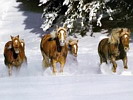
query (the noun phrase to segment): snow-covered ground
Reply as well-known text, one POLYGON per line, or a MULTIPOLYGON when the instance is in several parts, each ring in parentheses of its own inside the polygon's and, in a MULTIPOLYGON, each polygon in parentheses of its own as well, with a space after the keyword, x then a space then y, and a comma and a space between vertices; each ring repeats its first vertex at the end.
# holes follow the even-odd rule
MULTIPOLYGON (((27 11, 23 11, 19 9, 21 3, 16 3, 15 0, 6 0, 8 1, 0 0, 0 4, 4 4, 0 8, 0 65, 0 100, 57 100, 112 100, 133 100, 133 76, 127 76, 119 75, 123 69, 122 61, 117 61, 118 64, 117 73, 116 75, 113 75, 107 65, 103 64, 100 71, 99 64, 99 59, 97 51, 98 42, 103 38, 106 37, 106 34, 100 34, 94 33, 95 37, 91 37, 87 36, 83 38, 79 39, 79 50, 77 59, 78 63, 70 60, 68 55, 67 62, 65 66, 64 73, 63 75, 57 75, 55 76, 51 74, 51 70, 49 67, 44 73, 42 69, 42 64, 41 62, 42 58, 39 45, 40 45, 40 40, 39 30, 33 31, 32 27, 27 27, 27 25, 38 24, 36 20, 38 20, 38 16, 42 14, 38 13, 35 13, 27 11), (10 35, 18 35, 25 40, 26 44, 26 55, 28 59, 28 66, 23 66, 18 74, 14 71, 13 77, 8 77, 7 69, 4 63, 4 59, 3 54, 4 44, 10 39, 10 35), (26 15, 30 16, 31 21, 26 22, 28 17, 26 15), (103 73, 101 73, 101 69, 103 73)), ((129 70, 133 73, 133 66, 132 68, 133 60, 133 42, 130 45, 130 50, 128 53, 128 62, 129 70)))

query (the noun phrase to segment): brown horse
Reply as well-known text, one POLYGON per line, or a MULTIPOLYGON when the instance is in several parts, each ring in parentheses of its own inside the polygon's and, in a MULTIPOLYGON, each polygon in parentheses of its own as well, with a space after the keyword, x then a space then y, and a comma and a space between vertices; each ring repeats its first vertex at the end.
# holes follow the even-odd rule
POLYGON ((57 72, 56 67, 56 63, 59 62, 60 64, 60 72, 63 72, 63 69, 66 62, 66 59, 68 51, 68 46, 66 42, 67 34, 67 29, 64 27, 59 27, 61 28, 57 28, 56 32, 52 33, 53 34, 48 34, 43 37, 40 44, 40 48, 42 53, 43 59, 43 65, 44 63, 45 67, 48 67, 52 65, 53 69, 53 73, 56 73, 57 72))
POLYGON ((19 39, 19 35, 15 37, 11 36, 11 41, 8 41, 5 45, 4 49, 4 53, 5 61, 4 59, 5 64, 8 68, 8 72, 10 76, 12 74, 12 70, 13 66, 17 68, 17 69, 21 69, 20 68, 23 62, 24 64, 24 62, 27 63, 27 59, 25 55, 24 48, 25 48, 25 44, 24 41, 19 39))
POLYGON ((125 70, 126 69, 128 68, 127 63, 127 55, 126 53, 129 49, 129 44, 130 34, 130 30, 126 28, 115 28, 117 29, 113 29, 110 37, 108 38, 104 38, 106 39, 101 40, 98 46, 98 52, 100 59, 100 64, 103 64, 101 63, 106 62, 106 64, 108 59, 113 65, 112 70, 114 72, 116 72, 117 64, 116 65, 116 60, 118 60, 122 59, 124 66, 125 70))
POLYGON ((69 40, 68 46, 70 53, 71 54, 76 57, 77 57, 78 49, 78 40, 69 40))

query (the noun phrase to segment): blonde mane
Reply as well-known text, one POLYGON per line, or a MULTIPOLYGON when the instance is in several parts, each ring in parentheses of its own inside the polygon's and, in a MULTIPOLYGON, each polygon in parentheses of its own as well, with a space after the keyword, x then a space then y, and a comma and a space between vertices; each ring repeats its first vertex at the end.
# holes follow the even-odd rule
POLYGON ((54 29, 50 34, 52 39, 56 38, 56 31, 54 29))
POLYGON ((112 29, 111 34, 109 38, 109 43, 114 44, 118 42, 119 44, 119 36, 121 29, 122 28, 114 28, 116 29, 112 29))
POLYGON ((50 34, 52 39, 56 38, 56 33, 57 33, 61 30, 63 30, 67 32, 67 31, 64 27, 61 27, 57 28, 57 29, 52 31, 50 34))
POLYGON ((112 28, 111 34, 109 38, 108 42, 112 44, 119 43, 120 43, 120 37, 125 34, 131 35, 130 34, 130 32, 128 28, 114 28, 113 30, 112 28))

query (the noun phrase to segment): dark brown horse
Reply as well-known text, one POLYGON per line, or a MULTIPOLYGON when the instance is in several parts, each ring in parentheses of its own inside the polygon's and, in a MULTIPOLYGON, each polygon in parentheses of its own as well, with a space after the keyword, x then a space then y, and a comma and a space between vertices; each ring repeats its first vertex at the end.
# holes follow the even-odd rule
POLYGON ((12 70, 13 66, 17 68, 17 69, 21 69, 20 68, 23 62, 24 64, 24 62, 27 63, 27 59, 25 55, 25 50, 24 52, 25 45, 24 41, 19 39, 19 35, 15 37, 11 36, 11 41, 8 41, 5 45, 4 49, 4 53, 5 61, 4 59, 5 64, 8 68, 9 75, 13 74, 12 73, 12 70))
POLYGON ((53 69, 53 73, 56 73, 57 72, 56 67, 56 63, 59 62, 60 64, 60 72, 63 72, 63 69, 66 62, 66 59, 68 51, 68 46, 66 42, 67 34, 67 29, 63 27, 61 27, 57 29, 55 33, 54 31, 54 34, 48 34, 43 37, 41 41, 40 48, 42 53, 43 59, 43 65, 44 63, 45 67, 48 67, 52 65, 53 69))
POLYGON ((106 64, 108 60, 113 64, 112 71, 115 72, 116 72, 117 64, 116 65, 116 60, 120 60, 120 58, 123 62, 125 70, 126 69, 128 68, 127 63, 127 53, 126 53, 129 49, 129 44, 130 34, 130 30, 126 28, 115 28, 117 29, 113 29, 111 34, 110 38, 106 38, 100 41, 100 42, 98 46, 98 52, 100 59, 100 64, 103 64, 101 63, 106 62, 106 64))

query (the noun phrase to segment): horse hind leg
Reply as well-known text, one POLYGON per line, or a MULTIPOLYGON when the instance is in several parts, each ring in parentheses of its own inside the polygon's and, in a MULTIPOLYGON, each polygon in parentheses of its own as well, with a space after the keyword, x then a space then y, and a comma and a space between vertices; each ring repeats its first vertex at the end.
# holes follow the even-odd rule
POLYGON ((103 60, 101 56, 100 58, 100 62, 99 67, 103 62, 103 60))
POLYGON ((12 74, 12 67, 9 63, 8 68, 8 75, 11 76, 12 74))
POLYGON ((50 66, 51 66, 51 65, 48 55, 47 57, 45 53, 41 53, 43 54, 42 66, 45 68, 46 66, 46 68, 50 66))

